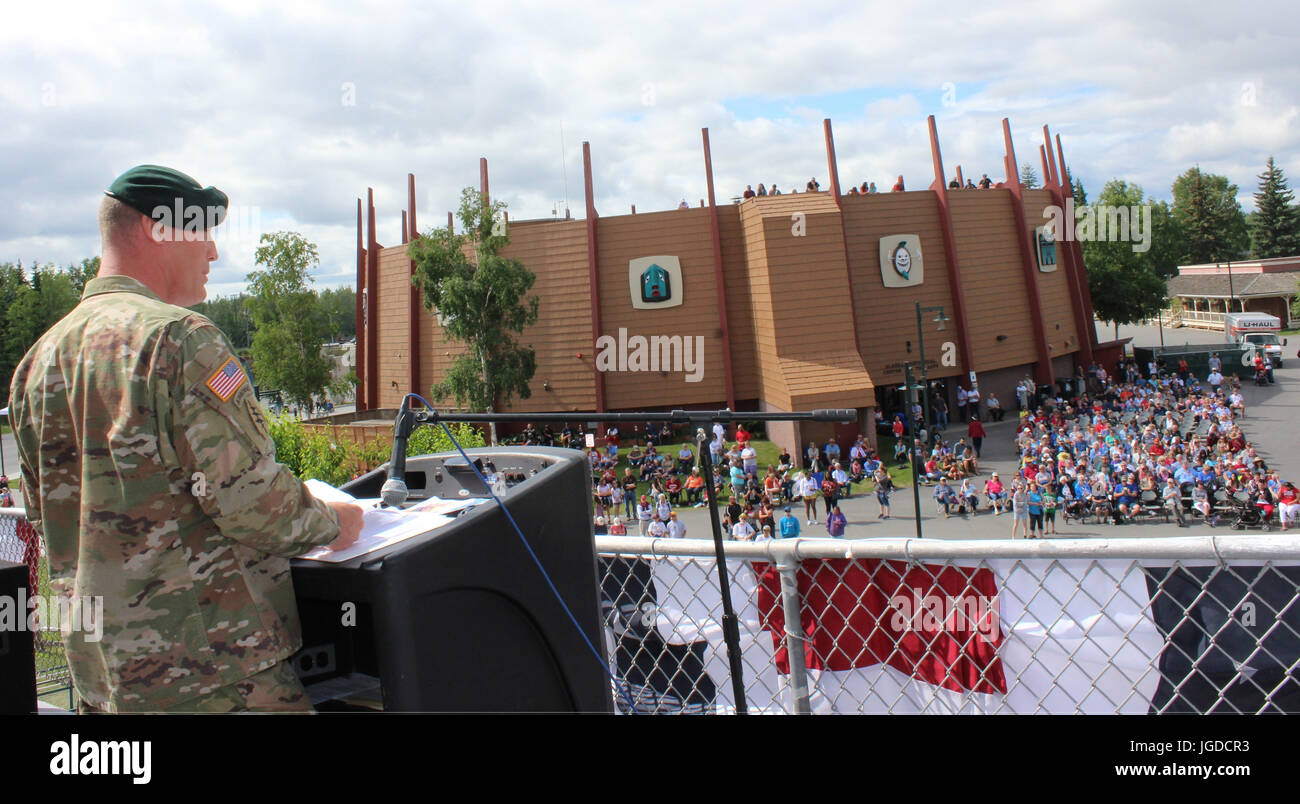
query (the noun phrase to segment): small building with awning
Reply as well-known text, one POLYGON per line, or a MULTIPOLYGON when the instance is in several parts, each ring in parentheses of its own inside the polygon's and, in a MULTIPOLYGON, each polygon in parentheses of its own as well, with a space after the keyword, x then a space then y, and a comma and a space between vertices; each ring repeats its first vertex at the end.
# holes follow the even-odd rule
POLYGON ((1300 256, 1202 264, 1179 267, 1179 274, 1167 281, 1173 326, 1185 326, 1216 330, 1222 329, 1225 312, 1259 312, 1277 316, 1287 329, 1296 326, 1300 319, 1291 315, 1292 303, 1300 289, 1300 256))

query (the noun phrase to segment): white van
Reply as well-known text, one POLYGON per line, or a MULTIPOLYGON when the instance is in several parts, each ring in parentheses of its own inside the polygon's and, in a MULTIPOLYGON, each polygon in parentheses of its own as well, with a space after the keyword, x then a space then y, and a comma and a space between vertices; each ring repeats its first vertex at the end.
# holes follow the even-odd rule
POLYGON ((1278 317, 1262 313, 1251 313, 1230 313, 1225 315, 1224 326, 1225 340, 1237 344, 1254 346, 1257 350, 1262 348, 1275 367, 1282 367, 1282 351, 1287 341, 1280 336, 1281 322, 1278 317))

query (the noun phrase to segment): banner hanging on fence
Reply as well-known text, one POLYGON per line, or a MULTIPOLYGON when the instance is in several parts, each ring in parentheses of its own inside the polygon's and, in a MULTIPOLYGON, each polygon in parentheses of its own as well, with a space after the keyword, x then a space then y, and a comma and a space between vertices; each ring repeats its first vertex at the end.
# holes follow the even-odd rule
MULTIPOLYGON (((879 559, 804 559, 798 574, 811 706, 815 712, 920 713, 1099 713, 1300 711, 1300 604, 1300 567, 1253 564, 1070 559, 988 560, 977 564, 917 564, 879 559)), ((712 559, 670 558, 605 560, 608 620, 619 671, 648 711, 730 711, 733 705, 721 625, 721 608, 712 559)), ((748 706, 755 711, 792 711, 779 576, 770 564, 729 561, 734 606, 740 620, 748 706)))

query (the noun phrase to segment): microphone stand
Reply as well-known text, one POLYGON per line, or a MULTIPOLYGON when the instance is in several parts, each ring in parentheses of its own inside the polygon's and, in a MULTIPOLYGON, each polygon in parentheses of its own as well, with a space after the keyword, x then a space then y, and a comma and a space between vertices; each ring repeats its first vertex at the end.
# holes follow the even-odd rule
POLYGON ((381 496, 384 506, 398 508, 406 501, 409 491, 404 479, 407 447, 407 442, 416 422, 416 415, 409 408, 409 398, 404 397, 395 421, 393 446, 389 466, 388 478, 381 488, 381 496))
MULTIPOLYGON (((555 413, 441 413, 435 410, 410 412, 404 399, 395 427, 394 457, 398 449, 397 437, 401 435, 402 469, 404 474, 405 444, 413 425, 408 419, 403 434, 403 414, 414 419, 414 424, 439 422, 485 423, 508 422, 566 422, 575 420, 602 423, 630 421, 668 421, 680 424, 697 425, 695 438, 705 478, 723 612, 722 624, 732 682, 736 713, 744 716, 747 712, 739 638, 738 621, 732 605, 716 493, 713 481, 711 452, 707 447, 705 424, 743 421, 817 421, 848 422, 857 421, 857 411, 852 409, 836 409, 799 412, 735 412, 728 410, 701 411, 681 409, 655 412, 603 413, 567 412, 555 413)), ((390 484, 393 477, 390 463, 390 484)))

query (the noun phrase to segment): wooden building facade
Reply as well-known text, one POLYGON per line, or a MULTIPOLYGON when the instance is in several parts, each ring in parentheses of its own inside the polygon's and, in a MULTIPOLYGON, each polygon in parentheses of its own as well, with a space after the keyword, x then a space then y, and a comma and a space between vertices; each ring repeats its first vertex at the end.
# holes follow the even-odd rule
MULTIPOLYGON (((952 403, 958 385, 969 388, 972 371, 982 393, 996 392, 1006 409, 1014 409, 1013 386, 1028 373, 1041 385, 1069 377, 1093 358, 1092 308, 1078 243, 1058 242, 1044 252, 1036 230, 1046 222, 1045 208, 1062 205, 1070 187, 1058 136, 1054 151, 1039 147, 1046 187, 1030 190, 1021 187, 1008 122, 1003 120, 1005 180, 992 190, 948 189, 933 118, 929 119, 935 181, 925 190, 864 195, 841 193, 829 119, 824 123, 830 191, 761 197, 719 205, 715 199, 707 128, 702 133, 708 199, 700 207, 601 217, 593 205, 591 148, 584 143, 586 220, 508 221, 508 254, 536 273, 541 318, 520 339, 536 350, 538 367, 528 400, 515 400, 508 410, 582 413, 687 408, 782 411, 853 407, 859 422, 846 427, 812 423, 769 425, 771 438, 792 449, 835 432, 841 439, 872 431, 874 410, 898 408, 905 361, 920 375, 920 355, 915 304, 943 308, 949 322, 940 332, 930 312, 921 318, 928 375, 952 403), (645 366, 635 356, 642 337, 658 358, 645 366), (652 282, 659 296, 642 302, 640 283, 652 282), (659 274, 637 273, 648 262, 659 274)), ((383 247, 375 241, 373 200, 364 212, 358 200, 358 410, 396 408, 409 390, 426 395, 461 347, 448 341, 410 283, 413 266, 403 245, 383 247)), ((408 177, 409 207, 403 214, 404 243, 416 231, 414 177, 408 177)), ((486 160, 481 161, 481 190, 488 193, 486 160)))

